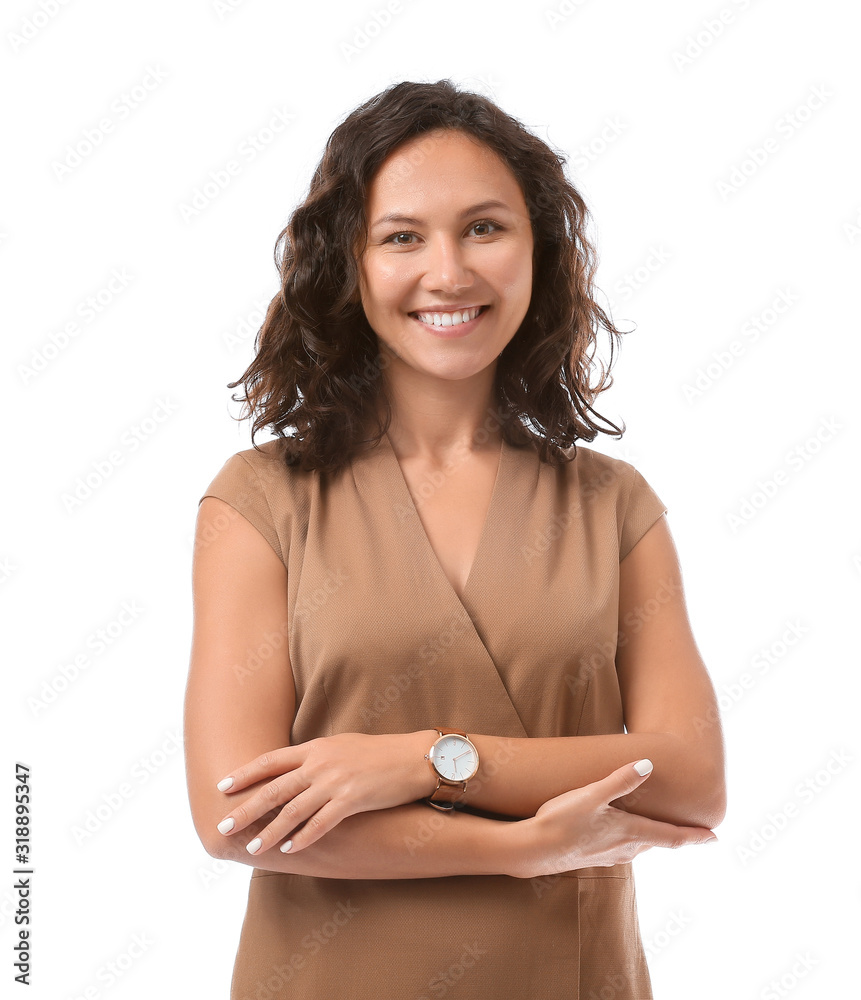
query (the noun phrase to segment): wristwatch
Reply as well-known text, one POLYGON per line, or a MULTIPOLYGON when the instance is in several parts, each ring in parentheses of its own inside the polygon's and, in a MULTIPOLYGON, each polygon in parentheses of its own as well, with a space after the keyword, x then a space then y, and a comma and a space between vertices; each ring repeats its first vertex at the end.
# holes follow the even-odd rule
POLYGON ((443 811, 451 811, 462 798, 467 786, 468 781, 476 775, 479 765, 478 750, 465 733, 459 730, 435 727, 439 737, 424 756, 437 780, 437 787, 425 801, 430 805, 443 811))

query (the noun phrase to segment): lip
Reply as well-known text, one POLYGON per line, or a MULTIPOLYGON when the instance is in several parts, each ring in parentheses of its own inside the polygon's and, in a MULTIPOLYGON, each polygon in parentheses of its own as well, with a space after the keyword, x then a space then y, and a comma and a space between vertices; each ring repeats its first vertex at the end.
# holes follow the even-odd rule
POLYGON ((410 311, 410 314, 421 313, 442 313, 462 311, 477 308, 484 308, 488 304, 478 303, 469 303, 461 305, 457 304, 441 305, 420 308, 410 311))
MULTIPOLYGON (((462 323, 456 326, 437 326, 427 324, 420 320, 417 315, 410 313, 410 318, 421 325, 422 329, 435 336, 442 339, 454 339, 468 335, 475 329, 490 307, 481 305, 481 312, 474 318, 466 323, 462 323)), ((435 310, 418 310, 422 312, 431 312, 435 310)), ((450 308, 443 311, 458 311, 450 308)))

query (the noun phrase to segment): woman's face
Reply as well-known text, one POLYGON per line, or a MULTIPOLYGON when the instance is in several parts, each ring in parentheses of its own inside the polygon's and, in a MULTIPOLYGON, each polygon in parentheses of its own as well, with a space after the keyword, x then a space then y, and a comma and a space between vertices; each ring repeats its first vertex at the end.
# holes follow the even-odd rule
POLYGON ((368 322, 379 337, 381 350, 390 350, 389 377, 422 375, 432 379, 459 380, 475 376, 491 367, 515 334, 527 312, 531 298, 533 237, 527 206, 515 176, 495 152, 460 132, 436 131, 410 141, 386 158, 370 186, 367 199, 368 243, 360 262, 360 296, 368 322), (454 308, 468 311, 469 322, 457 325, 451 321, 454 308), (482 307, 476 319, 473 307, 482 307))

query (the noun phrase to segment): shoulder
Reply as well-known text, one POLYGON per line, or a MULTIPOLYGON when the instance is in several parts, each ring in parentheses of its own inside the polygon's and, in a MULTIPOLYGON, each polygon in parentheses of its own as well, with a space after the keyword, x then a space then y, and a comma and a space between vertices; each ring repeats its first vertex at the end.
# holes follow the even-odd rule
POLYGON ((667 510, 665 503, 637 468, 631 462, 606 455, 594 449, 578 445, 571 461, 561 468, 560 474, 568 477, 568 488, 573 494, 580 511, 596 525, 605 525, 607 531, 614 524, 619 547, 619 558, 623 559, 649 527, 667 510))
POLYGON ((275 438, 256 446, 240 450, 227 458, 218 474, 219 478, 239 484, 243 484, 263 493, 268 497, 278 497, 294 493, 298 485, 308 478, 308 474, 288 464, 285 457, 285 450, 281 439, 275 438))
POLYGON ((567 451, 574 457, 559 469, 583 495, 584 499, 601 499, 625 502, 629 497, 636 484, 640 474, 633 464, 625 460, 609 456, 592 448, 578 444, 575 452, 573 448, 567 451))
POLYGON ((283 448, 278 439, 273 439, 257 446, 244 449, 237 452, 228 458, 225 464, 233 466, 238 472, 242 472, 246 475, 253 475, 264 481, 280 481, 290 476, 292 471, 286 464, 283 457, 283 448))
POLYGON ((297 497, 293 481, 296 473, 283 462, 279 440, 274 439, 261 445, 241 450, 228 457, 201 496, 199 503, 208 496, 217 497, 235 509, 257 528, 285 564, 290 545, 291 528, 297 497))

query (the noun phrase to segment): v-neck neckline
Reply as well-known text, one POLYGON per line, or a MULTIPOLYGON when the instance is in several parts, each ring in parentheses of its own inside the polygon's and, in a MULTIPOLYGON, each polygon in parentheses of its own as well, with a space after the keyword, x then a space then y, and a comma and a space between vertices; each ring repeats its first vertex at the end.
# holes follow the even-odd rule
POLYGON ((411 511, 415 519, 417 535, 422 539, 423 546, 431 558, 441 581, 456 600, 463 605, 467 595, 476 579, 480 574, 484 550, 490 542, 498 506, 501 501, 503 479, 507 472, 508 446, 503 436, 501 442, 498 465, 489 503, 475 553, 460 594, 449 579, 429 538, 416 506, 399 461, 387 431, 383 436, 390 461, 394 464, 394 476, 396 487, 404 496, 406 508, 411 511))

